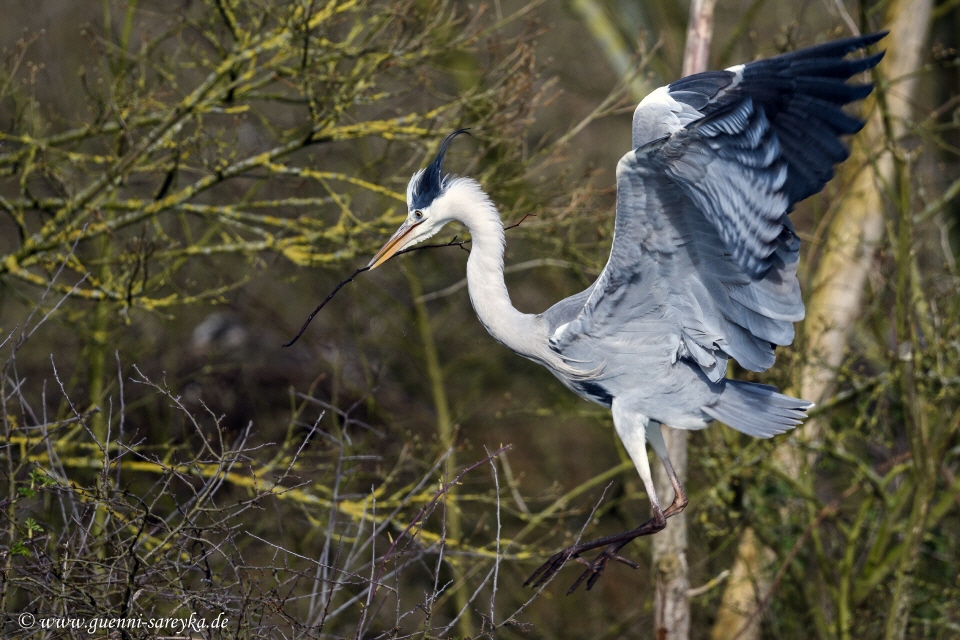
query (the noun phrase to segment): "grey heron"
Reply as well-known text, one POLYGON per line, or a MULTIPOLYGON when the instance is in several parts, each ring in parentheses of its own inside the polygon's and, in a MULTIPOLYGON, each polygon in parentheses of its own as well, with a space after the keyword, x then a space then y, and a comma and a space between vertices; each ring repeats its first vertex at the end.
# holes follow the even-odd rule
POLYGON ((875 67, 884 53, 847 59, 847 55, 880 41, 885 33, 834 41, 772 58, 686 77, 652 92, 635 108, 631 148, 616 165, 617 197, 614 236, 608 262, 592 286, 535 315, 514 309, 504 281, 504 228, 498 209, 474 179, 442 174, 444 155, 460 129, 444 139, 433 162, 412 176, 407 189, 408 217, 367 266, 374 269, 399 251, 433 236, 448 222, 459 221, 468 228, 473 242, 466 268, 470 300, 483 326, 496 340, 518 354, 543 365, 575 394, 611 409, 615 430, 641 476, 654 516, 636 529, 577 544, 555 554, 526 581, 539 586, 572 558, 587 566, 568 593, 586 579, 589 590, 611 560, 637 567, 619 552, 631 540, 660 531, 688 502, 667 454, 660 425, 689 430, 704 429, 714 419, 748 435, 767 439, 799 425, 813 403, 781 394, 775 387, 725 378, 729 358, 751 371, 762 372, 774 365, 776 345, 790 345, 804 310, 797 274, 800 241, 788 216, 796 203, 820 191, 849 152, 839 137, 859 132, 864 121, 843 112, 843 106, 867 97, 874 85, 847 83, 854 75, 875 67), (645 445, 648 441, 665 467, 676 495, 665 511, 657 498, 645 445), (602 549, 592 562, 580 557, 583 552, 602 549))

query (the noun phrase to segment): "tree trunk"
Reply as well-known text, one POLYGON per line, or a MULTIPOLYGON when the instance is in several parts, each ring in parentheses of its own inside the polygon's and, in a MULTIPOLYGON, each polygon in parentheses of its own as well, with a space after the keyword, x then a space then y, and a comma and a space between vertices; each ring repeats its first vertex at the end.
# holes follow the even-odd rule
MULTIPOLYGON (((885 225, 881 185, 894 181, 894 164, 889 154, 883 153, 885 131, 879 110, 874 110, 864 130, 854 138, 851 158, 841 167, 851 185, 835 208, 836 217, 832 222, 813 278, 804 328, 809 359, 801 374, 799 396, 819 402, 825 398, 845 353, 849 331, 861 310, 863 294, 868 275, 874 269, 874 253, 882 239, 885 225)), ((907 78, 919 65, 930 22, 932 0, 893 0, 886 15, 891 33, 880 45, 888 51, 880 66, 881 77, 898 81, 886 94, 895 135, 901 133, 911 114, 909 99, 915 89, 916 77, 907 78)), ((711 634, 712 640, 754 640, 760 637, 760 618, 757 608, 767 584, 760 560, 772 558, 771 551, 760 549, 752 532, 748 530, 741 538, 735 563, 724 593, 718 617, 711 634)), ((782 443, 775 451, 775 457, 785 472, 798 479, 807 463, 798 449, 782 443)), ((806 441, 819 439, 821 428, 817 420, 807 420, 796 436, 806 441)))
MULTIPOLYGON (((686 557, 687 541, 686 513, 682 512, 670 518, 666 529, 653 537, 652 546, 653 562, 656 584, 654 603, 656 638, 660 640, 686 640, 689 636, 690 626, 689 577, 686 557)), ((693 0, 690 11, 682 72, 683 76, 707 70, 709 48, 712 35, 715 0, 693 0)), ((670 459, 681 483, 685 483, 687 472, 687 448, 688 432, 684 430, 664 429, 664 437, 670 459)), ((671 487, 670 481, 662 465, 657 464, 655 474, 655 485, 659 487, 671 487)), ((662 500, 668 496, 661 494, 662 500)))
MULTIPOLYGON (((687 542, 687 530, 686 513, 682 512, 670 518, 667 527, 652 538, 652 560, 656 584, 654 600, 655 639, 660 640, 686 640, 689 636, 690 625, 689 580, 686 556, 687 542)), ((662 429, 669 457, 681 482, 685 483, 687 467, 687 430, 662 429)), ((672 486, 662 465, 657 463, 655 473, 655 486, 668 488, 672 486)), ((666 499, 665 491, 659 491, 662 500, 666 499)))

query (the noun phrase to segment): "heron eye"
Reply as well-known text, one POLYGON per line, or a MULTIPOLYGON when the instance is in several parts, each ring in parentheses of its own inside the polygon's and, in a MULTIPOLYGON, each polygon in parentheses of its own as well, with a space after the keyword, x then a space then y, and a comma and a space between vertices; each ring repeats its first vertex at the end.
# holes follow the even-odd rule
POLYGON ((415 220, 419 221, 423 219, 423 212, 420 210, 416 210, 413 215, 415 220))

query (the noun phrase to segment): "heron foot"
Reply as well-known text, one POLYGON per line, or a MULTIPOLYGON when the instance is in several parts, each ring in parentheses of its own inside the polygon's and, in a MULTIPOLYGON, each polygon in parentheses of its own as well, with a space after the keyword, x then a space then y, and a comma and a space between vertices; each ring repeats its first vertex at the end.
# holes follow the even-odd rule
POLYGON ((579 557, 575 559, 580 563, 587 567, 568 590, 566 595, 571 595, 585 579, 587 579, 586 588, 587 591, 591 590, 595 583, 599 579, 607 565, 611 560, 625 564, 634 569, 638 569, 640 564, 619 555, 619 550, 628 543, 626 542, 609 545, 595 558, 593 562, 589 562, 579 557))
POLYGON ((634 569, 639 568, 639 564, 618 554, 627 543, 637 538, 655 533, 666 527, 666 519, 661 514, 636 529, 572 546, 553 555, 544 563, 524 582, 524 586, 538 587, 544 584, 568 562, 572 559, 585 566, 585 570, 568 590, 567 595, 572 594, 584 580, 588 580, 586 590, 590 590, 602 574, 607 565, 611 560, 625 564, 634 569), (600 547, 605 547, 591 563, 579 556, 583 553, 600 547))
POLYGON ((568 595, 577 589, 580 583, 589 576, 592 576, 588 582, 587 591, 592 587, 610 560, 620 562, 634 569, 639 568, 639 564, 618 554, 618 552, 627 542, 608 545, 593 562, 589 562, 578 555, 596 547, 589 544, 571 546, 553 555, 543 564, 524 582, 524 586, 538 587, 545 583, 571 559, 587 567, 586 569, 568 591, 568 595))

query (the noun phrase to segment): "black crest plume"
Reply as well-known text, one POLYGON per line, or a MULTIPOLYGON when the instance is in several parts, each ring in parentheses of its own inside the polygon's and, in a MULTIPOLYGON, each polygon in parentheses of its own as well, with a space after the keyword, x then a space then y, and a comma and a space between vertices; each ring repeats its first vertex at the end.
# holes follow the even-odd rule
POLYGON ((453 139, 460 134, 469 134, 467 129, 458 129, 445 138, 441 145, 434 161, 424 169, 420 176, 414 191, 411 204, 414 209, 421 209, 430 205, 436 197, 440 195, 443 179, 441 166, 446 152, 453 139))

